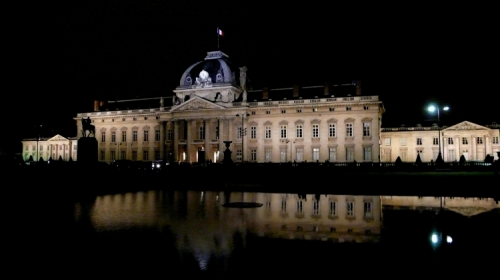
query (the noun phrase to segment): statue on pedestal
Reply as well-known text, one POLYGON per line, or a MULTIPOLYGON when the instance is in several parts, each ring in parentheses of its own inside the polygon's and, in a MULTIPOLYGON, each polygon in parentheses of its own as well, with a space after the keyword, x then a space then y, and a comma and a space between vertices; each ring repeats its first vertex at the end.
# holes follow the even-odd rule
POLYGON ((82 137, 90 137, 91 133, 94 138, 95 136, 95 126, 91 124, 91 120, 89 117, 86 119, 82 118, 81 123, 82 121, 82 137), (87 132, 88 130, 88 134, 87 136, 87 132))

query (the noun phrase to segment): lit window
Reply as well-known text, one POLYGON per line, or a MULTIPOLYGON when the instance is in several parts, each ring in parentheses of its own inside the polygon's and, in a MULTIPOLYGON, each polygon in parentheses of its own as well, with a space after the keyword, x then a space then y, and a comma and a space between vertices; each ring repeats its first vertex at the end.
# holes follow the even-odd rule
POLYGON ((353 161, 354 159, 354 148, 352 147, 347 147, 346 150, 346 160, 349 161, 353 161))
POLYGON ((385 146, 391 146, 391 138, 385 138, 384 141, 385 146))
POLYGON ((313 160, 314 162, 319 161, 319 148, 313 148, 313 160))
POLYGON ((363 136, 371 136, 370 127, 371 123, 365 123, 367 122, 363 123, 363 136))
POLYGON ((329 148, 329 161, 334 162, 336 161, 336 148, 329 148))
POLYGON ((372 148, 370 147, 365 147, 363 148, 364 154, 364 161, 371 161, 372 159, 372 148))
POLYGON ((303 161, 303 149, 301 148, 297 148, 296 151, 296 161, 301 162, 303 161))
POLYGON ((266 148, 268 149, 265 149, 265 161, 267 162, 271 162, 272 150, 270 148, 266 148))
POLYGON ((400 138, 400 145, 402 146, 406 146, 407 142, 407 139, 405 138, 400 138))

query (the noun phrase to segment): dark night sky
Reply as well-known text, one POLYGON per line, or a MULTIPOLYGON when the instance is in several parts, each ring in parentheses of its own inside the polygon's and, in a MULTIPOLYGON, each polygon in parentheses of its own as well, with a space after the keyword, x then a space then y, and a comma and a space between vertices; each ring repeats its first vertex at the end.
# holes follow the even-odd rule
POLYGON ((494 7, 468 3, 449 5, 424 4, 419 1, 399 1, 394 4, 377 1, 309 1, 301 6, 290 3, 279 5, 266 1, 157 1, 75 1, 59 6, 43 3, 28 7, 12 8, 8 59, 12 64, 6 78, 13 85, 4 92, 3 120, 19 116, 19 120, 6 122, 11 132, 7 138, 4 132, 2 142, 6 150, 21 139, 36 136, 33 126, 43 124, 45 137, 59 133, 66 136, 76 136, 76 129, 72 118, 79 112, 91 111, 93 98, 111 99, 140 96, 169 96, 178 84, 183 71, 192 64, 203 59, 206 53, 217 49, 217 25, 226 33, 220 39, 221 50, 228 54, 235 67, 246 66, 254 88, 265 86, 319 85, 326 81, 347 81, 361 79, 364 93, 379 95, 386 108, 383 120, 383 127, 435 122, 424 107, 434 100, 450 106, 452 110, 441 117, 442 124, 450 125, 463 120, 484 124, 500 121, 498 112, 499 94, 497 86, 499 59, 494 7))

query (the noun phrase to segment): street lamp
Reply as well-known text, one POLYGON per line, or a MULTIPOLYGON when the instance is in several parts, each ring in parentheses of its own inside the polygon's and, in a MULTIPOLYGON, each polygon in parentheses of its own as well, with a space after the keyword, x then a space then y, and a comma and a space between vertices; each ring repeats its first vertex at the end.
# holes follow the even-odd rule
MULTIPOLYGON (((438 141, 439 149, 438 156, 436 160, 440 158, 440 156, 444 163, 444 159, 442 156, 441 145, 440 120, 440 108, 441 107, 432 105, 428 107, 428 111, 431 112, 437 111, 438 124, 438 141)), ((450 107, 446 106, 441 108, 445 111, 448 111, 450 107)))
POLYGON ((241 115, 242 120, 242 125, 240 133, 240 135, 242 139, 242 162, 244 162, 244 137, 246 134, 246 129, 244 129, 244 122, 245 116, 248 117, 251 115, 247 113, 243 113, 240 115, 241 114, 237 114, 236 117, 240 117, 241 115))
POLYGON ((42 126, 43 125, 38 125, 36 126, 38 130, 37 133, 38 131, 36 142, 37 140, 37 146, 36 161, 37 163, 39 160, 39 147, 40 133, 40 129, 42 126))

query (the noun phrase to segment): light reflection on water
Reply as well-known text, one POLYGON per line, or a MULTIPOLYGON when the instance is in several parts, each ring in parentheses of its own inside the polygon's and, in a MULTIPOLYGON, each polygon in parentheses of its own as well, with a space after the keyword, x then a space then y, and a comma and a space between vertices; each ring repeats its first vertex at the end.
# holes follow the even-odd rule
MULTIPOLYGON (((126 247, 137 241, 141 254, 148 254, 152 249, 141 248, 141 239, 153 236, 162 242, 166 242, 162 235, 167 232, 169 236, 173 236, 172 245, 180 262, 179 268, 192 260, 196 262, 199 271, 209 271, 214 267, 221 271, 229 270, 243 262, 249 263, 254 254, 263 261, 272 256, 284 260, 292 258, 288 248, 284 250, 280 242, 297 241, 293 245, 303 264, 307 264, 308 255, 300 256, 300 254, 330 254, 335 251, 342 252, 348 247, 339 247, 340 244, 382 244, 403 240, 402 233, 408 236, 410 242, 425 247, 426 237, 435 227, 437 221, 441 221, 437 228, 443 228, 449 221, 448 231, 460 231, 453 223, 485 215, 490 215, 476 223, 482 226, 497 223, 499 204, 490 198, 479 199, 420 197, 357 196, 350 195, 265 193, 177 191, 151 191, 99 196, 91 201, 75 203, 74 215, 76 224, 81 224, 91 235, 108 234, 119 236, 134 233, 120 245, 126 247), (222 207, 225 202, 262 202, 262 208, 232 208, 222 207), (444 222, 435 218, 436 213, 448 213, 444 222), (404 220, 410 216, 417 221, 406 224, 404 220), (277 246, 278 252, 262 251, 277 246), (321 246, 313 245, 308 242, 320 242, 321 246)), ((359 250, 377 254, 377 250, 389 250, 379 246, 374 252, 372 247, 356 247, 354 251, 359 250)), ((331 256, 332 260, 339 262, 339 256, 331 256)), ((491 230, 484 235, 497 233, 491 230)), ((462 235, 458 232, 458 241, 462 235)), ((352 252, 352 247, 346 252, 352 252)))

